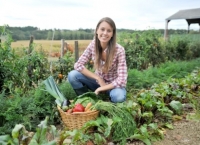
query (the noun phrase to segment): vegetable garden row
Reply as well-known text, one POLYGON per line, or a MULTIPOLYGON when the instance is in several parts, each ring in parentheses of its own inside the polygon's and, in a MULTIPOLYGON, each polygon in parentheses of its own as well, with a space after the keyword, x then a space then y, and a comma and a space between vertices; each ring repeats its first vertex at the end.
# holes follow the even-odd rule
MULTIPOLYGON (((65 144, 69 141, 73 144, 95 144, 102 145, 111 142, 115 144, 124 144, 138 140, 148 145, 157 140, 163 139, 164 135, 165 129, 173 129, 174 116, 181 116, 185 114, 184 109, 185 105, 190 105, 194 111, 199 110, 200 83, 199 54, 195 51, 199 51, 198 42, 190 41, 185 42, 181 38, 167 42, 162 41, 159 34, 155 34, 153 30, 139 35, 125 33, 118 36, 118 40, 126 49, 126 53, 129 70, 129 74, 127 90, 128 94, 127 100, 123 103, 114 104, 108 101, 106 97, 102 94, 97 96, 92 92, 86 93, 78 98, 74 98, 75 94, 66 79, 67 73, 73 68, 73 56, 66 54, 63 59, 59 59, 58 62, 54 62, 52 72, 49 68, 53 66, 51 66, 42 50, 38 52, 34 51, 34 45, 32 46, 33 50, 31 55, 26 53, 26 48, 20 53, 10 47, 12 40, 10 34, 3 26, 0 30, 2 39, 0 52, 1 60, 0 64, 1 94, 0 93, 1 100, 0 105, 1 109, 0 118, 0 144, 9 144, 13 145, 18 144, 30 144, 34 145, 39 144, 65 144), (58 107, 68 115, 75 113, 83 113, 98 111, 98 115, 94 119, 87 122, 77 129, 70 129, 65 123, 59 111, 58 107), (161 79, 155 82, 151 82, 146 72, 162 66, 171 61, 170 67, 176 63, 179 63, 179 76, 176 71, 173 75, 169 73, 169 69, 161 74, 161 78, 168 78, 166 79, 161 79), (192 68, 186 67, 184 69, 177 60, 182 60, 185 66, 187 62, 192 62, 187 66, 192 66, 192 68), (147 75, 140 78, 139 73, 147 75), (62 73, 64 78, 57 77, 62 73), (28 69, 32 70, 30 75, 28 69), (48 84, 49 78, 51 80, 48 84)), ((158 69, 152 73, 156 79, 158 75, 158 69)), ((93 68, 88 64, 91 70, 93 68)))

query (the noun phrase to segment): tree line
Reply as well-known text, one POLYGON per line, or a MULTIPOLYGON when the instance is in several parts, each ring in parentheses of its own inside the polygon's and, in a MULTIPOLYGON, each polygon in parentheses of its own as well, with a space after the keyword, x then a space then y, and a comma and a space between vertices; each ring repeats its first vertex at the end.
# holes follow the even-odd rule
MULTIPOLYGON (((81 28, 77 30, 59 29, 48 29, 40 30, 39 28, 30 26, 22 27, 9 27, 8 25, 7 29, 12 33, 12 37, 14 41, 21 40, 29 40, 30 38, 30 36, 34 36, 35 39, 40 40, 59 40, 63 39, 68 40, 89 40, 93 39, 94 35, 94 29, 83 29, 81 28)), ((146 30, 140 30, 122 29, 117 29, 117 34, 119 34, 123 32, 133 33, 134 32, 138 32, 142 33, 144 31, 148 31, 146 30)), ((176 30, 172 29, 168 29, 168 34, 183 34, 187 33, 187 30, 181 29, 176 30)), ((159 31, 162 34, 164 34, 164 29, 158 29, 155 31, 159 31)))

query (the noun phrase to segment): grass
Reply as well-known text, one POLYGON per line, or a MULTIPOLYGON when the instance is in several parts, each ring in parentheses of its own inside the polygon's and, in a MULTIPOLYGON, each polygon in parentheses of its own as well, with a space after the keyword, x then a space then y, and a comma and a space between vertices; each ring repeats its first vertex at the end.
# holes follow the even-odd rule
POLYGON ((176 38, 189 40, 191 41, 194 42, 200 41, 200 34, 172 34, 174 35, 170 35, 170 39, 175 39, 173 38, 178 39, 176 38))
MULTIPOLYGON (((34 40, 33 42, 35 45, 35 49, 38 50, 42 49, 47 52, 55 52, 60 51, 61 45, 61 40, 34 40)), ((29 46, 30 41, 28 40, 23 40, 19 41, 13 42, 11 44, 11 47, 15 49, 22 48, 28 48, 29 46)), ((78 40, 78 44, 79 50, 84 50, 91 41, 92 40, 78 40)), ((70 44, 74 49, 75 43, 76 40, 67 40, 64 42, 68 42, 66 43, 70 44)))
MULTIPOLYGON (((43 50, 47 55, 51 53, 52 52, 60 52, 61 46, 61 40, 34 40, 33 43, 35 44, 34 48, 36 51, 41 50, 43 50)), ((16 41, 11 43, 11 46, 14 50, 15 48, 16 53, 20 53, 23 48, 28 49, 30 41, 28 40, 22 40, 20 41, 16 41)), ((85 49, 91 41, 92 40, 78 40, 79 55, 80 54, 85 50, 85 49)), ((64 41, 66 42, 72 46, 74 50, 75 45, 75 41, 77 40, 68 40, 64 41)), ((48 56, 48 60, 51 61, 57 61, 58 59, 59 58, 55 57, 48 56)))
POLYGON ((128 71, 128 75, 127 90, 147 88, 149 88, 155 83, 159 83, 164 81, 170 78, 182 78, 186 76, 194 70, 198 68, 200 68, 200 58, 198 58, 193 60, 187 61, 179 61, 167 62, 157 67, 152 67, 146 70, 142 71, 140 71, 136 69, 132 69, 128 71))

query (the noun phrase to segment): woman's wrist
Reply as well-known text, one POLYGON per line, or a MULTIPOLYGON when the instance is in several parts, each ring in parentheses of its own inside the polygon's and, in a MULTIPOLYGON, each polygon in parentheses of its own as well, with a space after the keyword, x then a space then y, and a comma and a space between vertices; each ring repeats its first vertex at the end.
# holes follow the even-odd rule
POLYGON ((100 81, 101 78, 98 76, 96 76, 95 79, 97 82, 101 82, 100 81))

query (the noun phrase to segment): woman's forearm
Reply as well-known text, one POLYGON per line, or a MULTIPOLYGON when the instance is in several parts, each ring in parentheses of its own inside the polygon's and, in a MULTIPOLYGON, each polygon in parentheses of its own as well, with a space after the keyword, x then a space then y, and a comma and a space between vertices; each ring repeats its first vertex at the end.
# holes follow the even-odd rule
POLYGON ((110 90, 114 88, 115 87, 111 84, 107 84, 98 88, 98 92, 99 90, 100 92, 110 90))
POLYGON ((86 68, 84 68, 81 72, 82 74, 88 77, 95 79, 100 86, 102 86, 106 85, 105 81, 96 74, 90 71, 86 68))
POLYGON ((111 84, 107 84, 107 85, 102 86, 96 89, 95 92, 96 94, 100 94, 98 93, 102 92, 113 89, 115 87, 111 84))
POLYGON ((84 68, 81 72, 82 74, 88 77, 92 78, 96 80, 98 79, 98 76, 94 73, 90 71, 86 68, 84 68))

